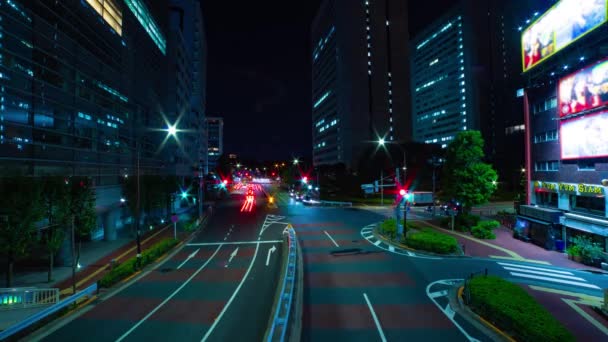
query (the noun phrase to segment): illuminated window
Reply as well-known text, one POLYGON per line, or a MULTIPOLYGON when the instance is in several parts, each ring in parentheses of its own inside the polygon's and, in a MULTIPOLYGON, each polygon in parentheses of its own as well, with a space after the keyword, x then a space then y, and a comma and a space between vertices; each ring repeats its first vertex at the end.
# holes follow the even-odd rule
POLYGON ((85 0, 106 22, 117 34, 122 35, 122 11, 116 2, 116 0, 85 0))
POLYGON ((125 0, 125 2, 129 8, 138 20, 142 26, 149 35, 153 41, 164 55, 166 54, 166 40, 153 18, 148 9, 145 5, 142 0, 125 0))

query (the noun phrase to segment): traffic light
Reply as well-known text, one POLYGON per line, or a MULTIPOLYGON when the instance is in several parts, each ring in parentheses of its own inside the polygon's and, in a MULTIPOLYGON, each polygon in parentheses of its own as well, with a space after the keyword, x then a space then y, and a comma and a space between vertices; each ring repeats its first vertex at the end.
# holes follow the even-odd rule
POLYGON ((399 192, 400 195, 407 201, 409 201, 411 197, 411 195, 408 190, 402 189, 399 192))
POLYGON ((302 176, 302 181, 305 185, 307 183, 308 179, 309 178, 305 176, 303 178, 302 176))

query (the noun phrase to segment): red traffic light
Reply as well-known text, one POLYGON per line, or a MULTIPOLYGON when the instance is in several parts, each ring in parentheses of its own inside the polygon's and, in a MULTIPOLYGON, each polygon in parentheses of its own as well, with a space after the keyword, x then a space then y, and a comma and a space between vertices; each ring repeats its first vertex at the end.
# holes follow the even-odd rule
POLYGON ((229 183, 228 182, 227 180, 223 180, 223 184, 225 185, 229 183))
POLYGON ((404 189, 401 189, 399 192, 399 193, 401 196, 405 196, 407 193, 408 192, 404 189))
POLYGON ((305 184, 308 180, 308 179, 306 176, 302 178, 302 180, 305 184))

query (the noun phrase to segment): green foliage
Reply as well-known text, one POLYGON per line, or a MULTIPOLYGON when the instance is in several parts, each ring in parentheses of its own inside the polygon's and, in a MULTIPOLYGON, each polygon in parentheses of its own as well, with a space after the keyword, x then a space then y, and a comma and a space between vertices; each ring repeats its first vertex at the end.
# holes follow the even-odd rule
POLYGON ((581 247, 577 245, 569 245, 566 249, 566 253, 570 256, 574 257, 577 256, 581 256, 581 247))
MULTIPOLYGON (((128 277, 137 271, 137 258, 134 257, 130 259, 111 270, 99 281, 99 286, 107 288, 119 282, 128 277)), ((146 265, 151 264, 178 244, 178 240, 171 238, 167 238, 154 245, 142 253, 141 260, 141 268, 145 267, 146 265)))
POLYGON ((58 252, 65 236, 65 227, 64 223, 68 221, 64 216, 69 212, 68 203, 70 202, 65 200, 67 195, 67 188, 63 177, 51 177, 42 178, 42 203, 44 214, 48 221, 48 227, 45 232, 42 239, 44 246, 50 255, 54 254, 58 252))
POLYGON ((500 226, 500 222, 493 220, 488 220, 486 221, 482 221, 477 224, 471 228, 471 234, 476 237, 480 239, 495 239, 497 235, 495 235, 492 230, 500 226))
MULTIPOLYGON (((141 175, 139 180, 140 194, 140 208, 142 212, 150 214, 156 210, 161 210, 169 206, 171 200, 170 195, 178 190, 178 185, 175 177, 169 176, 141 175)), ((125 197, 128 208, 133 215, 137 215, 137 176, 133 175, 124 180, 122 187, 123 196, 125 197)))
POLYGON ((442 184, 444 184, 442 191, 442 196, 447 200, 452 198, 456 198, 463 203, 463 208, 468 212, 472 206, 486 203, 497 187, 493 184, 497 179, 497 174, 491 165, 483 162, 484 155, 483 150, 484 141, 479 131, 465 131, 459 133, 453 141, 448 145, 446 162, 443 168, 443 173, 442 184))
POLYGON ((592 241, 589 237, 585 236, 575 236, 572 241, 574 245, 578 248, 579 254, 582 258, 583 263, 591 263, 593 259, 598 259, 602 257, 603 248, 597 243, 592 241))
POLYGON ((498 221, 494 220, 484 220, 486 221, 481 221, 476 225, 486 229, 494 229, 499 227, 500 225, 500 223, 498 221))
POLYGON ((6 273, 7 279, 7 287, 11 287, 12 279, 12 268, 15 260, 28 255, 34 242, 36 241, 36 232, 35 223, 41 220, 44 216, 44 211, 42 203, 41 188, 37 181, 31 178, 19 177, 11 177, 9 178, 0 178, 0 254, 5 255, 8 261, 6 273))
POLYGON ((522 341, 574 341, 572 334, 529 294, 519 286, 495 276, 480 277, 469 280, 468 287, 470 291, 469 305, 476 313, 493 323, 503 330, 510 333, 515 340, 522 341))
POLYGON ((405 244, 415 249, 423 250, 440 254, 449 254, 457 251, 457 240, 453 237, 449 235, 441 233, 429 228, 426 228, 421 231, 410 235, 405 239, 405 244))
POLYGON ((380 233, 391 240, 394 240, 397 236, 397 223, 396 219, 392 218, 389 218, 382 222, 380 226, 380 233))
POLYGON ((195 219, 191 219, 191 220, 185 223, 184 226, 184 230, 187 232, 191 232, 197 229, 198 228, 197 221, 199 220, 195 219))

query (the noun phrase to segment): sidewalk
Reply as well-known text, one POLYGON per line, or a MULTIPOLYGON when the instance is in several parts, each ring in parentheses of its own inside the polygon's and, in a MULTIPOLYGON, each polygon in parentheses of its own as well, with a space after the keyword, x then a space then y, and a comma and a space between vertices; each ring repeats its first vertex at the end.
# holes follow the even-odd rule
MULTIPOLYGON (((125 228, 119 231, 119 237, 114 241, 91 241, 82 243, 80 262, 81 267, 76 272, 77 291, 85 288, 102 278, 105 274, 112 260, 122 262, 136 256, 137 250, 136 242, 129 229, 125 228)), ((70 265, 54 268, 53 275, 54 281, 51 283, 47 282, 48 272, 46 268, 34 271, 15 273, 13 287, 59 288, 62 297, 72 294, 72 269, 70 265)), ((151 230, 143 230, 140 239, 142 251, 164 239, 173 237, 173 224, 170 223, 155 227, 151 230)), ((189 221, 189 212, 182 212, 177 226, 178 239, 183 239, 191 233, 183 231, 183 223, 189 221)))
POLYGON ((461 246, 464 246, 465 255, 479 257, 502 259, 519 261, 523 261, 574 269, 581 269, 601 271, 600 269, 592 266, 587 266, 569 259, 565 253, 554 251, 549 251, 539 246, 518 240, 512 237, 512 231, 506 227, 502 226, 494 230, 496 236, 496 240, 483 240, 475 238, 469 233, 465 233, 442 228, 430 222, 425 222, 430 226, 444 233, 450 234, 456 238, 461 246))

